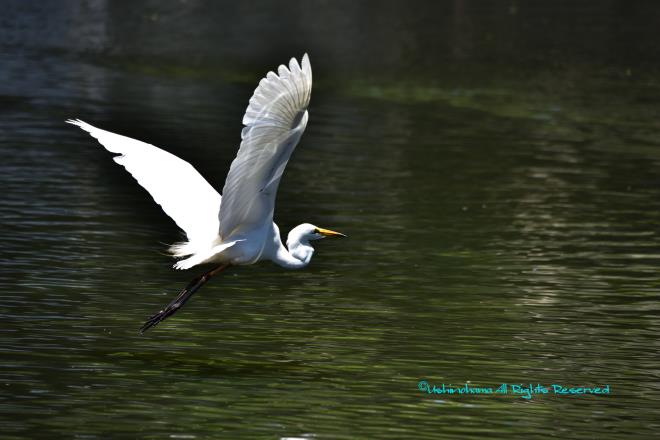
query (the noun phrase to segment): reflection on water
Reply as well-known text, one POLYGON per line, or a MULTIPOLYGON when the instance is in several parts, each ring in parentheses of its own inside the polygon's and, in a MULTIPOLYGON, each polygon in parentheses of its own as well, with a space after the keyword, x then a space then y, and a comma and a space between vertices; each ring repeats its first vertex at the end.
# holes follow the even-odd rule
POLYGON ((632 432, 646 437, 657 431, 658 375, 660 212, 659 86, 647 78, 617 78, 604 75, 565 87, 542 72, 525 79, 495 79, 475 66, 479 82, 446 73, 446 84, 360 79, 334 86, 319 68, 308 129, 287 170, 279 193, 276 219, 284 231, 305 220, 348 233, 349 240, 320 242, 313 263, 304 271, 288 272, 269 264, 235 269, 210 283, 180 313, 143 337, 136 330, 195 274, 171 271, 164 244, 179 240, 177 228, 100 146, 62 121, 70 116, 159 145, 190 161, 219 189, 239 141, 240 119, 261 68, 245 75, 188 76, 174 70, 152 73, 128 66, 135 61, 118 55, 119 67, 98 60, 24 49, 2 53, 2 65, 10 80, 1 90, 0 170, 2 266, 0 417, 5 438, 67 437, 88 438, 456 438, 462 435, 501 438, 540 432, 613 439, 632 432), (416 384, 420 382, 493 386, 503 383, 583 386, 611 385, 610 397, 435 396, 420 393, 416 384))

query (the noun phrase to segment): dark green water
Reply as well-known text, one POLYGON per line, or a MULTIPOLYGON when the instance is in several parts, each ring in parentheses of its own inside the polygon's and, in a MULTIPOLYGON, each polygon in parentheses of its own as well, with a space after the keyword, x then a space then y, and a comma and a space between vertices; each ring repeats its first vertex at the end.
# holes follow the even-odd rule
MULTIPOLYGON (((138 38, 134 46, 156 53, 155 60, 134 56, 112 20, 94 21, 97 10, 79 12, 68 3, 59 16, 50 5, 55 30, 77 23, 84 47, 63 48, 74 38, 39 25, 44 10, 16 6, 3 24, 0 142, 0 248, 3 254, 0 269, 0 421, 3 439, 49 438, 416 439, 459 438, 651 438, 660 428, 660 273, 660 80, 653 67, 609 63, 605 51, 596 51, 594 63, 567 62, 563 67, 505 66, 457 61, 443 70, 432 66, 402 74, 373 74, 373 66, 358 66, 362 74, 341 75, 326 66, 339 62, 337 52, 322 49, 327 33, 314 40, 310 53, 316 80, 307 132, 287 169, 278 197, 276 220, 283 230, 305 221, 345 232, 349 239, 321 241, 310 267, 292 273, 267 263, 233 270, 211 281, 181 312, 142 337, 136 332, 146 317, 157 311, 199 271, 175 272, 163 250, 180 237, 177 227, 96 141, 62 122, 71 116, 158 145, 191 162, 218 189, 239 146, 240 120, 257 80, 274 65, 261 62, 256 40, 245 46, 248 68, 197 60, 187 69, 184 54, 162 54, 138 38), (417 388, 422 379, 437 386, 545 385, 551 392, 528 399, 510 394, 476 395, 427 394, 417 388), (609 386, 610 395, 553 395, 551 384, 575 387, 609 386)), ((300 57, 300 41, 290 50, 280 41, 276 51, 300 57)), ((256 16, 264 22, 274 13, 268 7, 256 16)), ((491 12, 469 12, 485 23, 491 12)), ((153 32, 137 35, 153 45, 153 32)), ((309 9, 299 20, 316 18, 309 9)), ((398 65, 396 57, 381 62, 398 65)), ((547 13, 534 9, 531 18, 547 13)))

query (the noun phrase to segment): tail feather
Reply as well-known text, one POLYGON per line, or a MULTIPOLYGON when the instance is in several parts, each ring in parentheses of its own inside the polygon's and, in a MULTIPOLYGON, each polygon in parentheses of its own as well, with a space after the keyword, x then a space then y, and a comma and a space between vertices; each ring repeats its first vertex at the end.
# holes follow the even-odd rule
POLYGON ((188 258, 177 261, 173 266, 175 269, 184 270, 189 269, 197 265, 209 262, 218 261, 217 256, 222 252, 242 240, 237 240, 217 245, 209 249, 201 250, 190 242, 179 243, 170 247, 169 251, 175 255, 173 256, 181 257, 188 256, 188 258))
POLYGON ((173 256, 178 258, 187 256, 195 254, 199 248, 190 242, 179 242, 181 243, 176 243, 170 246, 168 250, 173 256))
POLYGON ((177 261, 173 266, 175 269, 182 270, 186 270, 203 263, 207 260, 208 256, 203 254, 201 255, 193 255, 185 259, 177 261))

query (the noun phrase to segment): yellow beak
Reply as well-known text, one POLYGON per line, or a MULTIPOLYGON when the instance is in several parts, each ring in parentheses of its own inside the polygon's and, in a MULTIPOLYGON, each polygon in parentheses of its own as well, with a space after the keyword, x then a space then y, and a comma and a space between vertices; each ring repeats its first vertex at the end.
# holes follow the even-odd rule
POLYGON ((327 229, 320 228, 316 228, 315 232, 327 237, 345 237, 347 236, 343 234, 338 232, 327 229))

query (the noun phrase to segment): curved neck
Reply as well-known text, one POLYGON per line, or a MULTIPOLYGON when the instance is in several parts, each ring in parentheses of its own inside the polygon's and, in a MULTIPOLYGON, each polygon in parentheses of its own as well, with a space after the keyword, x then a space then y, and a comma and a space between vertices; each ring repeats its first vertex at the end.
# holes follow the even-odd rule
POLYGON ((297 269, 306 267, 310 262, 314 252, 314 248, 309 243, 309 241, 303 238, 293 230, 289 234, 287 241, 287 248, 283 245, 278 235, 276 239, 278 246, 276 253, 272 259, 276 264, 289 269, 297 269))

